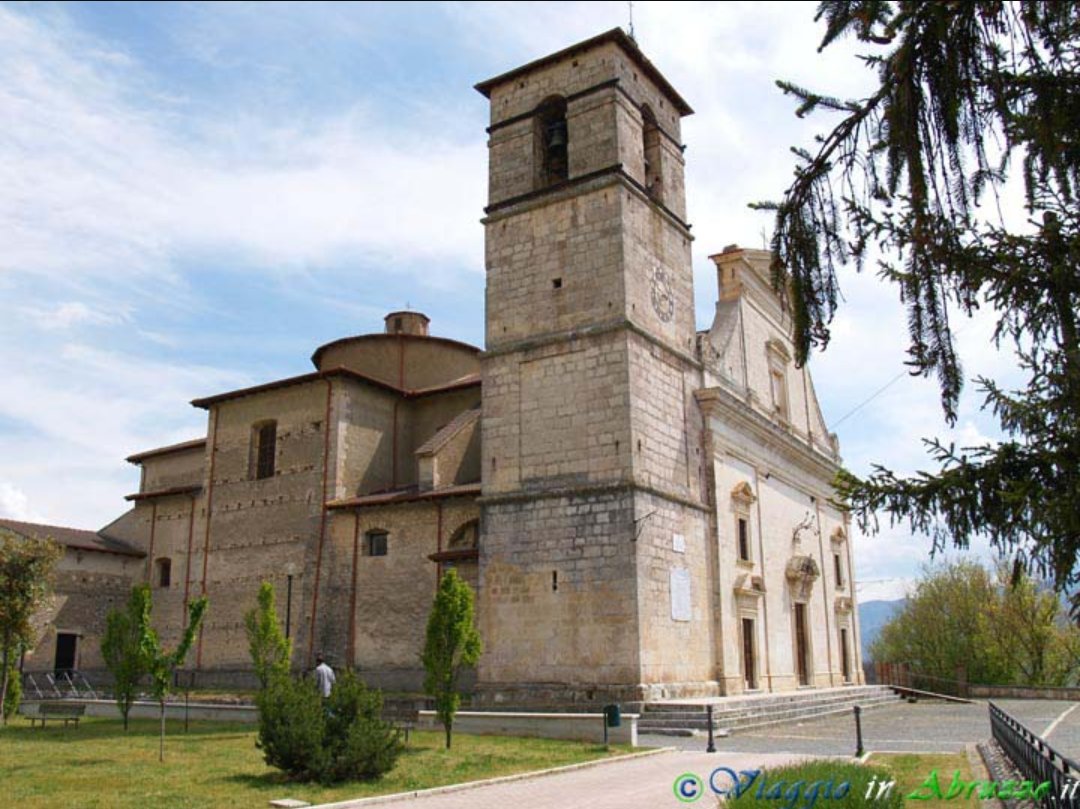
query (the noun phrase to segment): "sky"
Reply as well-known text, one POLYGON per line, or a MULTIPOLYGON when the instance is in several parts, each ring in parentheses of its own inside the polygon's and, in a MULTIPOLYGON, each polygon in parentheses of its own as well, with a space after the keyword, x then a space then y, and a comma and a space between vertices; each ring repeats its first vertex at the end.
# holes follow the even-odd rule
MULTIPOLYGON (((486 103, 473 84, 613 27, 628 25, 628 3, 96 3, 0 3, 0 377, 0 516, 95 529, 125 510, 124 495, 138 490, 138 469, 123 458, 139 450, 205 435, 206 412, 189 406, 190 399, 309 371, 315 347, 342 336, 381 330, 383 313, 408 306, 430 315, 434 334, 483 345, 483 209, 486 191, 486 103)), ((846 98, 865 92, 873 80, 847 41, 817 53, 822 30, 811 3, 633 3, 638 44, 697 112, 684 121, 688 209, 693 231, 697 327, 710 325, 717 282, 708 255, 731 243, 761 248, 772 223, 747 203, 779 198, 792 176, 794 145, 809 146, 831 121, 821 114, 801 120, 774 82, 781 78, 846 98)), ((829 348, 810 363, 826 420, 839 435, 845 464, 858 475, 880 462, 902 473, 931 467, 920 439, 935 435, 967 447, 999 437, 974 385, 965 388, 955 429, 944 424, 935 381, 903 375, 906 326, 896 292, 872 275, 843 274, 843 299, 829 348)), ((929 557, 930 541, 886 524, 878 536, 854 538, 861 599, 897 597, 929 557)), ((966 375, 1013 379, 1013 361, 993 348, 989 316, 956 324, 966 375)))

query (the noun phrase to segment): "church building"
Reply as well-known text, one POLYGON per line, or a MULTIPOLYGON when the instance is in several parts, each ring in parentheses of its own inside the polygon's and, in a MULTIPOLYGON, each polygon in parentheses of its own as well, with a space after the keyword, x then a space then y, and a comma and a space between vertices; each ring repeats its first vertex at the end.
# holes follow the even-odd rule
MULTIPOLYGON (((711 327, 697 330, 680 124, 693 110, 623 30, 615 29, 481 83, 475 88, 490 101, 488 205, 485 209, 486 331, 484 349, 436 335, 439 327, 418 311, 390 312, 379 332, 341 339, 315 349, 311 373, 195 400, 207 414, 207 434, 195 440, 131 455, 142 476, 128 511, 97 534, 130 550, 132 581, 152 584, 156 621, 170 642, 182 630, 187 602, 206 593, 211 607, 189 665, 204 684, 251 680, 243 620, 262 581, 271 580, 299 669, 321 651, 337 668, 354 668, 374 686, 418 690, 426 619, 441 574, 453 566, 475 589, 484 651, 474 677, 476 705, 560 705, 781 691, 862 683, 848 520, 829 500, 840 461, 836 438, 825 426, 808 369, 795 367, 788 310, 769 282, 769 252, 729 246, 714 255, 718 299, 711 327)), ((54 666, 44 643, 26 659, 27 670, 54 666)), ((80 642, 97 643, 87 628, 80 642)))

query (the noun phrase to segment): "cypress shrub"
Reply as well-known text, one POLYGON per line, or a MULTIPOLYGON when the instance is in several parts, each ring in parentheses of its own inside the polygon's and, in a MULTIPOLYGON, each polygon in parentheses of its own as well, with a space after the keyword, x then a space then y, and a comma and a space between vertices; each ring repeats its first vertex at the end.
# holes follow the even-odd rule
POLYGON ((318 692, 313 680, 296 681, 284 676, 275 677, 256 699, 259 715, 257 746, 263 751, 266 762, 297 780, 330 783, 352 780, 372 780, 391 770, 403 748, 400 732, 381 719, 382 699, 379 691, 369 690, 352 672, 345 672, 338 679, 329 698, 324 700, 318 692))

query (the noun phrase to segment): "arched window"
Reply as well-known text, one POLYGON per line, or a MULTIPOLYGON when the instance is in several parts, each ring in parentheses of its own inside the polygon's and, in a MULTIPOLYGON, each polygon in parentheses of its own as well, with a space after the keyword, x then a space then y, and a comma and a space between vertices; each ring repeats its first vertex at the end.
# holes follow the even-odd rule
POLYGON ((276 450, 277 428, 276 421, 266 421, 255 424, 252 429, 252 436, 250 458, 250 477, 257 479, 269 478, 274 476, 276 467, 276 450))
POLYGON ((167 558, 158 558, 155 563, 155 585, 159 588, 169 588, 171 585, 171 559, 167 558))
POLYGON ((645 187, 652 198, 658 201, 662 201, 663 197, 660 132, 655 116, 648 105, 644 105, 641 110, 643 122, 642 136, 643 134, 644 175, 643 179, 645 187))
POLYGON ((535 141, 536 145, 535 163, 537 167, 536 186, 538 190, 566 181, 569 175, 568 152, 568 133, 566 117, 567 106, 564 98, 554 95, 542 102, 536 109, 534 116, 536 131, 535 141))
POLYGON ((453 550, 476 549, 478 536, 478 520, 472 520, 459 527, 451 536, 448 545, 448 550, 453 550))

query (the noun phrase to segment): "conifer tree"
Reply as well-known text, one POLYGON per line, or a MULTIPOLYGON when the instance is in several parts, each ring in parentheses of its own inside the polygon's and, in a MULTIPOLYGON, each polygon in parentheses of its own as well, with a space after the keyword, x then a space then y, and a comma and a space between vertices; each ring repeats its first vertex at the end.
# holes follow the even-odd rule
MULTIPOLYGON (((963 448, 927 440, 935 470, 903 477, 878 464, 865 480, 843 472, 839 492, 864 529, 876 531, 878 512, 932 537, 935 550, 965 546, 977 534, 1014 559, 1016 573, 1026 569, 1051 576, 1059 590, 1079 583, 1080 542, 1080 208, 1080 4, 1064 2, 858 2, 821 2, 816 16, 826 24, 820 50, 843 37, 854 37, 864 47, 863 64, 877 73, 877 88, 866 98, 846 101, 782 81, 778 85, 799 100, 798 115, 827 110, 841 120, 810 149, 799 149, 795 178, 780 202, 755 206, 775 211, 773 283, 790 291, 798 363, 829 342, 829 324, 839 301, 838 269, 851 261, 861 271, 869 258, 876 262, 880 279, 897 287, 908 322, 908 364, 913 374, 937 376, 945 418, 954 424, 964 377, 954 343, 954 319, 988 308, 996 320, 994 343, 1012 349, 1027 383, 1017 392, 981 376, 975 380, 1005 437, 999 443, 963 448), (1023 189, 1027 221, 1005 222, 996 201, 1009 187, 1023 189)), ((1080 618, 1080 596, 1074 596, 1074 617, 1080 618)))

